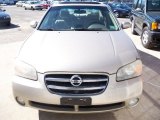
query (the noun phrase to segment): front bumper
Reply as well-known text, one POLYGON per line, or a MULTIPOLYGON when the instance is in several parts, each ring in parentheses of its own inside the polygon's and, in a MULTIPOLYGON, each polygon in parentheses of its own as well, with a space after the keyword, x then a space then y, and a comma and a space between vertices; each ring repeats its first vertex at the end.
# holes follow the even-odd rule
POLYGON ((37 10, 42 10, 43 8, 43 6, 35 6, 34 9, 37 10))
POLYGON ((5 18, 1 19, 3 18, 0 18, 0 25, 2 25, 10 23, 11 19, 9 18, 3 19, 5 18))
POLYGON ((149 36, 151 40, 152 44, 160 45, 160 31, 150 31, 149 34, 149 36))
POLYGON ((130 12, 121 12, 121 16, 130 16, 130 12))
MULTIPOLYGON (((42 74, 38 74, 38 81, 34 81, 23 78, 16 76, 15 77, 12 84, 13 88, 13 91, 15 99, 17 99, 17 97, 21 97, 24 101, 25 102, 25 106, 32 107, 42 110, 47 111, 49 111, 61 113, 87 113, 102 112, 116 110, 126 107, 128 107, 128 101, 134 98, 139 98, 142 93, 142 81, 139 77, 124 81, 120 82, 116 82, 116 75, 110 75, 109 78, 109 83, 105 91, 102 93, 98 95, 82 96, 85 97, 90 97, 92 101, 90 106, 83 106, 73 105, 75 106, 67 105, 61 105, 59 100, 63 97, 67 97, 65 96, 50 93, 46 87, 46 86, 44 82, 44 75, 42 74)), ((72 96, 66 96, 69 97, 74 97, 72 96)), ((73 96, 76 97, 81 97, 79 96, 73 96)))

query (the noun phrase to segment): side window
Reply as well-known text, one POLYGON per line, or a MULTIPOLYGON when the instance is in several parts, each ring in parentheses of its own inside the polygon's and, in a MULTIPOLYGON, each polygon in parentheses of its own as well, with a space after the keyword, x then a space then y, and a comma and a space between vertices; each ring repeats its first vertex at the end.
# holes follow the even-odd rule
POLYGON ((144 10, 145 5, 145 1, 147 0, 142 0, 141 9, 144 10))
MULTIPOLYGON (((134 4, 133 7, 134 9, 141 8, 142 0, 134 0, 134 4)), ((144 1, 145 0, 143 0, 143 1, 144 1)))
POLYGON ((134 0, 133 7, 135 10, 137 8, 137 4, 139 0, 134 0))
POLYGON ((141 8, 141 6, 142 0, 139 0, 138 3, 137 8, 141 8))

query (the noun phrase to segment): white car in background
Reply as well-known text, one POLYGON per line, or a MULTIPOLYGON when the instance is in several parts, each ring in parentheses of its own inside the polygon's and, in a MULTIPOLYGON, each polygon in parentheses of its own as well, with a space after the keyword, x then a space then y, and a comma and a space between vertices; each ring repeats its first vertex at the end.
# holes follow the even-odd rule
POLYGON ((31 26, 37 29, 32 34, 24 43, 17 57, 15 67, 15 76, 13 82, 13 91, 15 100, 21 105, 24 106, 33 107, 41 110, 65 113, 87 113, 102 112, 116 110, 127 107, 133 107, 139 102, 143 87, 142 86, 142 81, 141 77, 142 69, 142 63, 139 55, 131 39, 126 34, 123 29, 130 27, 130 23, 127 22, 120 25, 108 5, 103 4, 96 2, 64 2, 50 7, 38 26, 36 22, 32 22, 31 26))
POLYGON ((25 10, 29 10, 27 9, 34 10, 42 10, 43 8, 42 4, 38 1, 29 1, 25 2, 25 4, 23 6, 25 10))
POLYGON ((16 4, 17 7, 22 7, 25 2, 26 1, 18 1, 16 4))

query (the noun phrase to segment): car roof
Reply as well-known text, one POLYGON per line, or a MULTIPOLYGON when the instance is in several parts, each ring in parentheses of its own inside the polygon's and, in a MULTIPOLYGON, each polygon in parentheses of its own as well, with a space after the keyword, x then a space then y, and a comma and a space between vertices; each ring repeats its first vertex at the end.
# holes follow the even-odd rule
POLYGON ((79 1, 81 2, 77 1, 79 2, 62 2, 59 4, 102 4, 98 2, 83 2, 79 1))
POLYGON ((61 2, 58 4, 52 6, 101 6, 106 7, 106 4, 105 4, 98 2, 61 2))

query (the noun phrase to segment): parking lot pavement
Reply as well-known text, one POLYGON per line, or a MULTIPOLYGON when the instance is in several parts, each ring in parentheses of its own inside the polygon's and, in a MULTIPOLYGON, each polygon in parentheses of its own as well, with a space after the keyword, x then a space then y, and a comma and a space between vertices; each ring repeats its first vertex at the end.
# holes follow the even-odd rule
POLYGON ((44 13, 46 11, 25 11, 21 8, 17 8, 13 6, 14 7, 6 7, 7 12, 11 13, 12 19, 12 27, 0 29, 0 37, 1 35, 0 42, 0 89, 1 93, 0 98, 0 119, 7 120, 58 120, 97 120, 160 120, 160 63, 160 50, 158 49, 152 50, 148 50, 142 47, 140 41, 140 36, 130 35, 130 29, 126 29, 125 31, 135 44, 138 49, 142 59, 143 63, 143 72, 142 76, 144 83, 144 87, 142 96, 140 102, 136 107, 129 109, 123 109, 119 111, 95 114, 82 114, 78 115, 66 114, 58 114, 47 112, 39 111, 31 108, 21 107, 15 102, 12 94, 12 90, 11 83, 14 72, 14 60, 23 41, 33 30, 29 26, 29 22, 34 19, 38 20, 44 13))

